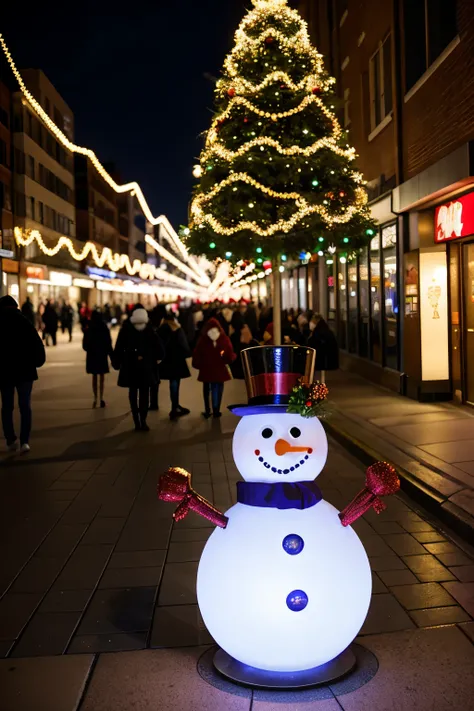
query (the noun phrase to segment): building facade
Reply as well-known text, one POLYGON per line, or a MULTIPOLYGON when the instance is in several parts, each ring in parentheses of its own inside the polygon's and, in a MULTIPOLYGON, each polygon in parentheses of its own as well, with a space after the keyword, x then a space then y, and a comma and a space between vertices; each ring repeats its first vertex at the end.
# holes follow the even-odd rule
POLYGON ((13 233, 12 193, 12 152, 11 113, 12 97, 9 85, 0 79, 0 295, 10 294, 18 298, 18 263, 15 258, 16 254, 13 233))
POLYGON ((357 163, 366 180, 372 215, 380 227, 367 248, 354 255, 336 255, 319 268, 320 306, 338 335, 344 366, 419 400, 457 399, 474 403, 474 248, 471 244, 474 227, 470 222, 472 202, 468 192, 473 188, 472 143, 474 136, 474 17, 470 0, 458 0, 448 3, 420 0, 303 0, 300 5, 319 50, 324 54, 328 71, 336 77, 341 107, 339 121, 347 128, 358 155, 357 163))

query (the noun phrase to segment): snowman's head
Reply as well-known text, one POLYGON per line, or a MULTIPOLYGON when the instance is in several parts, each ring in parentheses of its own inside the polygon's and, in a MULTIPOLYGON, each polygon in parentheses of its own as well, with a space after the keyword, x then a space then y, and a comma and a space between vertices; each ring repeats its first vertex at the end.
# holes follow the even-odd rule
POLYGON ((326 434, 318 418, 304 418, 298 414, 274 413, 243 416, 235 431, 233 441, 233 457, 239 472, 246 481, 261 482, 287 482, 312 481, 321 473, 327 458, 328 446, 326 434))

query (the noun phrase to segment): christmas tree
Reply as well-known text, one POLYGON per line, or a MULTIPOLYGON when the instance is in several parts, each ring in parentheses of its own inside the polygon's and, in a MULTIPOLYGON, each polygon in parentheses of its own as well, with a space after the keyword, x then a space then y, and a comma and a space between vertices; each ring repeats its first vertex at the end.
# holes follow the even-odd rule
POLYGON ((374 228, 368 210, 362 175, 354 169, 355 150, 348 145, 346 132, 340 127, 335 114, 334 80, 324 70, 322 57, 311 44, 306 24, 297 12, 289 7, 286 0, 252 0, 254 8, 247 13, 235 35, 235 45, 225 61, 222 77, 217 83, 215 93, 216 111, 194 174, 199 180, 191 205, 188 247, 193 253, 232 259, 271 259, 280 254, 295 255, 307 251, 324 253, 330 248, 339 247, 349 254, 369 240, 374 228))

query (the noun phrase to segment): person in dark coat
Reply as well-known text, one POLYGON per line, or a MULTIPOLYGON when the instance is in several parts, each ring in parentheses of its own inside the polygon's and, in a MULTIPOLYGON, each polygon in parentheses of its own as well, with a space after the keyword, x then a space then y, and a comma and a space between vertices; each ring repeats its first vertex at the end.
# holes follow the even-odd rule
POLYGON ((250 303, 248 306, 244 316, 245 322, 248 326, 254 338, 258 337, 258 322, 257 313, 254 304, 250 303))
POLYGON ((94 394, 93 408, 97 408, 98 398, 100 399, 100 407, 105 409, 106 405, 104 398, 105 374, 109 373, 109 357, 112 357, 113 351, 110 332, 99 311, 96 310, 92 313, 90 322, 88 327, 84 334, 83 341, 83 349, 87 352, 86 361, 86 372, 92 376, 93 396, 94 394))
MULTIPOLYGON (((157 303, 149 314, 150 324, 157 333, 166 315, 166 307, 164 304, 160 304, 157 298, 157 303)), ((150 394, 149 411, 159 411, 159 388, 160 382, 159 373, 157 370, 157 376, 154 383, 150 387, 150 394)))
POLYGON ((69 302, 64 302, 60 314, 61 327, 63 335, 67 331, 69 335, 69 342, 73 341, 72 340, 72 332, 74 317, 74 312, 72 307, 69 302))
POLYGON ((315 370, 321 371, 321 382, 325 382, 325 371, 332 370, 337 370, 339 367, 339 351, 336 337, 323 317, 319 314, 314 314, 309 324, 311 332, 307 345, 316 350, 316 359, 315 370))
POLYGON ((30 297, 27 297, 21 308, 21 312, 26 319, 34 326, 36 322, 36 316, 34 310, 33 304, 31 301, 30 297))
POLYGON ((260 345, 258 341, 252 337, 252 333, 248 325, 245 323, 240 332, 235 331, 230 338, 233 349, 236 355, 236 358, 230 366, 234 379, 244 380, 243 366, 241 356, 241 352, 247 348, 256 347, 260 345))
POLYGON ((53 346, 57 345, 58 316, 52 300, 48 300, 42 318, 44 326, 44 337, 46 345, 49 346, 49 336, 51 337, 53 346))
POLYGON ((190 378, 190 372, 186 361, 192 354, 184 331, 172 312, 166 314, 163 324, 158 328, 158 334, 163 344, 165 351, 165 356, 159 366, 159 372, 161 380, 168 380, 170 389, 171 409, 169 416, 171 420, 175 420, 179 417, 190 414, 190 410, 179 405, 179 395, 181 379, 190 378))
POLYGON ((1 414, 3 430, 7 446, 10 451, 16 451, 18 443, 13 421, 14 401, 15 389, 17 393, 21 419, 20 438, 21 453, 26 453, 30 450, 29 441, 32 423, 31 398, 33 382, 38 379, 37 370, 45 363, 45 350, 39 334, 34 327, 22 314, 17 307, 16 301, 10 296, 4 296, 0 301, 0 332, 1 336, 0 359, 0 388, 2 404, 1 414))
POLYGON ((149 322, 148 314, 142 305, 137 304, 129 318, 123 325, 119 333, 112 360, 114 368, 120 371, 118 381, 119 387, 128 388, 132 414, 136 430, 149 431, 147 420, 149 401, 150 386, 156 383, 158 375, 158 363, 163 360, 165 353, 161 340, 149 322))
POLYGON ((199 370, 198 380, 203 383, 204 410, 202 414, 206 419, 211 416, 210 398, 212 394, 212 404, 213 416, 216 418, 221 416, 220 408, 223 394, 224 383, 232 378, 228 367, 236 358, 230 339, 225 334, 218 320, 212 317, 202 325, 198 342, 194 351, 192 363, 193 367, 199 370))

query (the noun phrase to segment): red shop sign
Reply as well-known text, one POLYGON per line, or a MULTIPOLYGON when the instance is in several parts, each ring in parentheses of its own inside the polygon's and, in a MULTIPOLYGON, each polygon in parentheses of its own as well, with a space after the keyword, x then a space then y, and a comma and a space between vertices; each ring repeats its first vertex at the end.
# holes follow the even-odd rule
POLYGON ((474 234, 474 193, 470 193, 444 205, 437 207, 435 213, 435 242, 440 243, 451 240, 469 236, 474 234))

